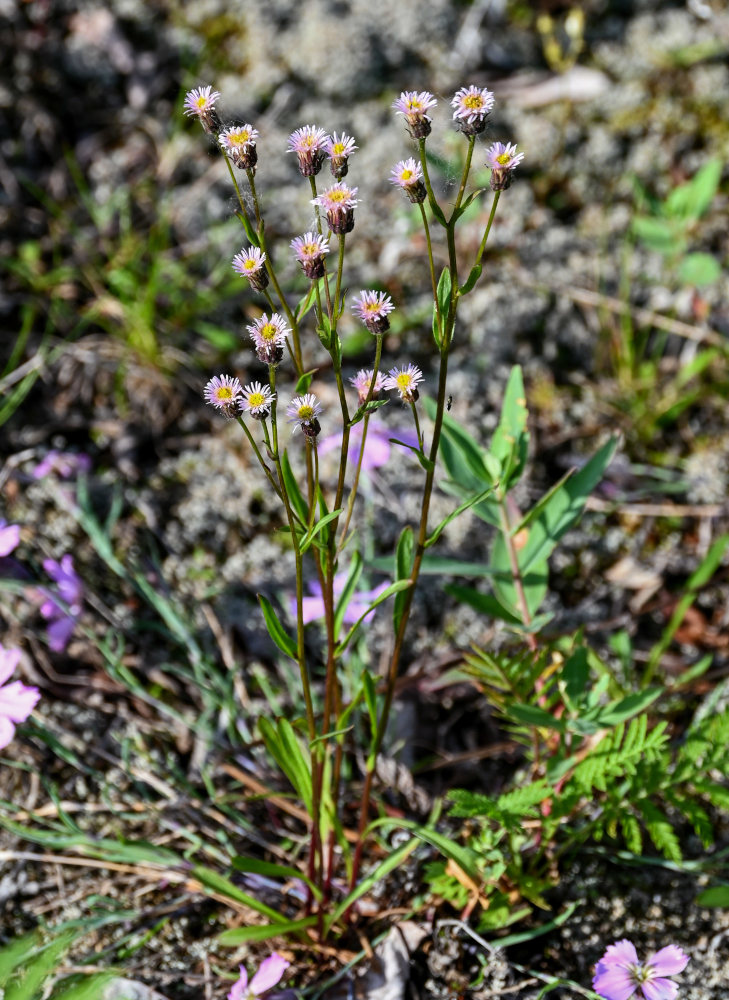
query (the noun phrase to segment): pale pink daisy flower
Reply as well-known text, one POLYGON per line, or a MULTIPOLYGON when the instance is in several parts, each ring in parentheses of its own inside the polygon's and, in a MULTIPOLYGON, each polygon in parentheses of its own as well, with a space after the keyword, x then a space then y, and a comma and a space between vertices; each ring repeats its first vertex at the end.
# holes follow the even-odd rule
POLYGON ((426 197, 426 190, 423 180, 423 173, 421 164, 412 157, 405 160, 399 161, 391 170, 391 182, 403 189, 412 203, 422 203, 426 197))
POLYGON ((436 106, 437 101, 430 92, 414 92, 402 92, 397 100, 392 105, 396 112, 404 116, 413 138, 425 138, 431 133, 431 117, 426 113, 432 108, 436 106))
POLYGON ((187 94, 183 106, 183 110, 186 115, 192 115, 197 117, 206 131, 212 133, 220 129, 221 123, 214 106, 216 102, 222 95, 218 92, 213 90, 211 85, 190 90, 187 94))
POLYGON ((265 268, 266 254, 258 247, 252 247, 236 254, 232 261, 232 266, 235 271, 248 279, 252 287, 257 290, 262 290, 268 285, 269 279, 265 268))
POLYGON ((242 387, 239 379, 222 373, 208 381, 204 391, 204 397, 206 402, 218 409, 227 417, 235 417, 242 393, 242 387))
POLYGON ((259 382, 253 382, 243 388, 240 404, 241 409, 248 412, 256 419, 262 419, 269 415, 272 402, 275 398, 276 394, 272 392, 269 385, 264 385, 259 382))
POLYGON ((0 645, 0 749, 5 748, 14 738, 16 724, 23 722, 29 717, 41 696, 37 688, 27 686, 19 681, 6 684, 20 661, 21 653, 19 649, 5 649, 0 645))
POLYGON ((224 152, 229 155, 237 167, 241 169, 249 169, 254 170, 257 162, 256 142, 259 132, 249 124, 239 126, 231 126, 224 129, 218 136, 218 140, 224 152))
POLYGON ((524 152, 517 153, 517 144, 494 142, 489 149, 486 155, 486 165, 490 167, 492 171, 490 184, 494 191, 507 190, 511 183, 512 174, 516 167, 523 160, 524 152))
POLYGON ((227 1000, 254 1000, 271 990, 274 986, 278 984, 290 963, 278 953, 274 953, 262 962, 258 970, 249 982, 247 972, 244 967, 240 965, 240 978, 233 986, 227 996, 227 1000))
POLYGON ((323 129, 312 125, 301 127, 290 134, 288 141, 288 152, 294 152, 297 156, 299 170, 303 176, 314 176, 319 173, 325 156, 329 137, 323 129))
POLYGON ((597 964, 593 981, 593 989, 607 1000, 628 1000, 638 990, 637 996, 649 1000, 674 1000, 678 992, 678 984, 665 977, 675 975, 683 971, 690 959, 682 949, 675 945, 666 946, 653 955, 644 964, 639 961, 635 947, 631 941, 624 939, 606 948, 606 952, 597 964))
POLYGON ((330 251, 329 242, 324 236, 308 232, 303 235, 292 240, 290 245, 306 276, 311 279, 317 279, 323 276, 325 272, 324 256, 330 251))
POLYGON ((480 88, 473 86, 462 88, 456 92, 450 104, 454 108, 453 117, 464 134, 471 136, 482 132, 486 125, 486 119, 494 104, 494 96, 487 88, 480 88))
POLYGON ((343 133, 339 137, 336 132, 331 137, 327 139, 326 148, 327 155, 330 161, 330 166, 331 172, 336 180, 340 180, 348 173, 348 160, 352 153, 358 148, 355 142, 354 138, 350 137, 343 133))
POLYGON ((312 204, 319 206, 326 212, 328 225, 331 231, 337 234, 350 233, 354 226, 354 208, 357 203, 356 196, 358 188, 350 188, 343 182, 338 182, 323 192, 316 198, 312 200, 312 204))
MULTIPOLYGON (((363 405, 367 399, 375 370, 369 370, 361 369, 356 376, 349 378, 350 384, 358 391, 358 405, 363 405)), ((384 389, 384 375, 379 371, 376 377, 371 399, 375 400, 380 398, 384 389)))
POLYGON ((381 334, 389 330, 388 314, 393 311, 395 307, 389 295, 381 291, 366 291, 361 291, 357 300, 351 306, 352 310, 361 320, 372 334, 381 334))
POLYGON ((43 565, 46 572, 56 584, 56 592, 45 590, 40 591, 46 598, 40 609, 40 613, 48 622, 48 635, 49 647, 55 652, 64 652, 82 610, 83 598, 83 583, 74 569, 72 555, 66 554, 58 561, 51 559, 44 559, 43 565))
POLYGON ((291 331, 285 320, 280 314, 274 313, 270 317, 264 313, 253 323, 246 327, 252 338, 258 359, 267 365, 278 364, 283 356, 283 348, 291 331))
POLYGON ((417 400, 419 395, 417 387, 423 379, 422 371, 415 365, 411 363, 406 367, 391 369, 384 381, 384 389, 389 390, 397 390, 403 402, 413 402, 417 400))
POLYGON ((302 396, 293 397, 287 408, 287 415, 290 422, 296 423, 307 437, 315 438, 321 429, 318 418, 323 409, 315 394, 309 393, 302 396))

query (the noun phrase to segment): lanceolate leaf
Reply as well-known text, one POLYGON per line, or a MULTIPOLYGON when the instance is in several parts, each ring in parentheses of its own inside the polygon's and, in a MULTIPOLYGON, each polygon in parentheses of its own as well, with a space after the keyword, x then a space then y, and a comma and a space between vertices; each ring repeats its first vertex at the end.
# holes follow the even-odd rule
POLYGON ((262 609, 265 621, 269 634, 274 642, 280 650, 293 659, 297 660, 297 645, 295 641, 286 631, 280 621, 272 605, 262 594, 258 594, 258 599, 262 609))
MULTIPOLYGON (((411 526, 406 526, 401 533, 396 552, 395 563, 395 582, 409 580, 412 569, 413 561, 414 537, 411 526)), ((394 630, 397 635, 407 600, 407 593, 403 590, 395 598, 393 610, 393 620, 394 630)))
POLYGON ((259 720, 259 728, 267 748, 294 787, 311 816, 312 813, 312 791, 311 758, 307 758, 299 740, 290 722, 280 718, 275 726, 268 718, 262 716, 259 720))

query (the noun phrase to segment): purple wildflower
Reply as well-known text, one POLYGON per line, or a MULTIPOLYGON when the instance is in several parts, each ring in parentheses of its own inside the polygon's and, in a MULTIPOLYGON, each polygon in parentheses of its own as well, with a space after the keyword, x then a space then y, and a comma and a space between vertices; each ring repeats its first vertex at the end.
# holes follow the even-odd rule
POLYGON ((82 610, 83 594, 83 585, 73 566, 73 560, 71 554, 66 554, 58 561, 51 559, 44 559, 43 565, 46 572, 57 585, 56 594, 46 590, 42 591, 46 599, 40 609, 40 613, 48 622, 48 639, 50 648, 55 652, 64 652, 82 610))
POLYGON ((350 188, 343 182, 338 182, 312 200, 312 204, 323 208, 327 216, 327 220, 330 230, 336 234, 345 234, 351 232, 354 227, 354 208, 358 202, 355 197, 358 188, 350 188))
POLYGON ((357 315, 372 334, 381 334, 389 330, 388 314, 393 311, 395 307, 389 295, 384 292, 362 290, 358 298, 352 305, 353 312, 357 315))
POLYGON ((340 137, 335 132, 332 137, 327 139, 326 147, 326 151, 330 161, 330 166, 331 172, 336 180, 341 180, 348 172, 348 160, 351 155, 357 148, 354 138, 348 136, 343 133, 340 137))
POLYGON ((514 169, 523 160, 524 152, 517 153, 517 144, 503 144, 495 141, 488 150, 486 158, 486 165, 490 167, 492 171, 490 183, 493 190, 498 191, 505 190, 510 186, 514 169))
POLYGON ((312 125, 302 127, 294 131, 289 137, 287 151, 296 153, 301 174, 307 177, 314 176, 319 173, 326 153, 329 137, 323 129, 312 125))
POLYGON ((279 982, 290 963, 277 953, 273 953, 269 958, 265 959, 249 983, 247 973, 244 967, 240 965, 240 977, 228 994, 228 1000, 253 1000, 269 991, 279 982))
POLYGON ((606 948, 606 952, 597 964, 593 981, 593 989, 607 1000, 628 1000, 638 990, 638 996, 650 1000, 674 1000, 678 992, 678 984, 664 977, 676 975, 684 970, 690 958, 677 945, 669 945, 654 954, 644 963, 639 962, 636 949, 631 941, 624 939, 606 948))
POLYGON ((8 525, 5 520, 0 519, 0 557, 4 557, 10 554, 16 548, 19 543, 20 535, 20 526, 16 525, 8 525))
POLYGON ((253 341, 258 359, 263 363, 271 365, 279 363, 283 356, 283 347, 290 332, 289 326, 280 314, 274 313, 269 317, 265 312, 253 323, 246 327, 253 341))
POLYGON ((51 473, 62 479, 70 479, 80 473, 88 473, 91 468, 91 460, 88 455, 81 453, 62 452, 55 450, 50 450, 38 465, 32 470, 31 474, 34 479, 40 479, 51 473))
POLYGON ((291 241, 291 246, 297 259, 301 265, 305 275, 312 280, 322 277, 325 272, 324 256, 330 251, 328 240, 324 236, 308 232, 301 236, 291 241))
POLYGON ((287 415, 290 422, 297 423, 306 437, 315 438, 321 429, 318 417, 322 411, 322 407, 315 394, 309 393, 302 396, 294 397, 287 407, 287 415))
MULTIPOLYGON (((367 399, 375 370, 369 370, 361 369, 356 376, 349 379, 350 383, 358 391, 358 405, 362 406, 367 399)), ((378 372, 371 398, 373 400, 381 398, 382 392, 384 389, 384 377, 382 373, 378 372)))
POLYGON ((249 123, 242 126, 232 126, 225 129, 218 135, 218 140, 224 152, 229 155, 237 167, 241 169, 249 169, 254 170, 257 163, 256 141, 259 133, 249 123))
POLYGON ((424 379, 421 370, 415 365, 411 363, 406 367, 391 369, 384 381, 384 389, 389 390, 397 390, 403 402, 413 402, 417 400, 419 395, 417 386, 424 379))
MULTIPOLYGON (((369 606, 389 586, 386 581, 371 590, 354 593, 344 613, 343 620, 344 624, 353 624, 368 611, 369 606)), ((308 587, 311 596, 305 596, 302 600, 302 611, 304 624, 323 618, 325 614, 323 595, 320 583, 316 580, 308 583, 308 587)), ((333 582, 333 594, 335 599, 339 597, 345 586, 347 577, 346 573, 335 574, 333 582)), ((291 616, 296 617, 296 598, 292 597, 290 603, 291 616)))
POLYGON ((252 247, 235 255, 232 262, 233 269, 238 273, 247 278, 254 289, 261 291, 268 285, 269 279, 264 266, 266 259, 266 254, 258 247, 252 247))
POLYGON ((5 748, 14 737, 16 724, 25 721, 31 713, 40 698, 40 694, 37 688, 26 686, 21 681, 16 681, 10 684, 5 684, 16 668, 21 656, 21 651, 17 649, 11 649, 7 650, 0 646, 0 749, 5 748))
POLYGON ((183 110, 186 115, 196 116, 207 133, 217 132, 221 128, 221 123, 214 106, 221 94, 213 90, 211 85, 194 89, 187 93, 183 106, 183 110))
POLYGON ((475 135, 483 131, 486 125, 486 119, 494 104, 494 96, 488 89, 471 86, 462 88, 456 93, 451 101, 451 106, 455 109, 452 116, 464 134, 471 136, 475 135))
POLYGON ((430 92, 403 92, 397 100, 392 105, 398 114, 402 114, 405 118, 412 137, 417 139, 427 137, 431 131, 431 118, 427 113, 438 102, 430 92))
POLYGON ((423 180, 423 173, 421 164, 412 157, 406 160, 400 161, 391 169, 391 183, 401 187, 412 203, 421 203, 425 200, 427 192, 423 180))
POLYGON ((253 382, 243 389, 240 405, 242 410, 250 412, 251 416, 257 419, 263 419, 268 416, 274 399, 276 394, 272 392, 269 385, 263 385, 259 382, 253 382))
POLYGON ((242 393, 242 387, 239 379, 222 373, 208 381, 204 391, 204 397, 207 403, 217 408, 227 417, 235 417, 242 393))
MULTIPOLYGON (((419 446, 416 433, 405 429, 392 429, 374 416, 370 421, 367 434, 361 468, 364 473, 370 475, 388 462, 392 450, 391 439, 396 439, 415 448, 419 446)), ((351 428, 349 440, 349 459, 354 465, 358 462, 362 444, 364 422, 359 422, 351 428)), ((320 456, 332 451, 340 452, 342 436, 340 432, 325 437, 317 444, 320 456)))

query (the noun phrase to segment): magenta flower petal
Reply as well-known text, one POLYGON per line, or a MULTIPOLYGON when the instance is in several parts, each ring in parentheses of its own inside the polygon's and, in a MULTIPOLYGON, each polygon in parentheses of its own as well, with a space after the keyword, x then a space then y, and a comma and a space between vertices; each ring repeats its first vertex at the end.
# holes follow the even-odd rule
POLYGON ((40 698, 40 692, 34 687, 27 686, 20 681, 16 681, 0 689, 0 717, 6 717, 16 724, 25 721, 31 713, 40 698))
POLYGON ((10 720, 0 715, 0 749, 4 749, 13 740, 15 733, 15 726, 10 720))
POLYGON ((608 965, 616 963, 637 965, 640 964, 635 947, 632 942, 627 939, 624 939, 609 946, 600 961, 601 964, 608 965))
POLYGON ((642 989, 645 1000, 674 1000, 678 993, 678 984, 670 980, 662 978, 650 980, 642 984, 642 989))
POLYGON ((250 991, 253 995, 258 996, 268 991, 279 982, 290 963, 279 954, 273 953, 270 957, 263 961, 257 972, 253 977, 250 984, 250 991))
POLYGON ((17 525, 8 525, 5 521, 0 519, 0 557, 8 556, 19 544, 20 534, 20 527, 17 525))
POLYGON ((227 1000, 246 1000, 248 993, 248 976, 244 966, 240 966, 240 978, 233 986, 228 995, 227 1000))
POLYGON ((51 622, 48 626, 47 633, 49 646, 52 651, 60 653, 64 651, 70 639, 75 627, 75 620, 71 617, 64 617, 51 622))
POLYGON ((636 984, 634 978, 629 969, 617 964, 608 964, 598 963, 593 981, 593 989, 607 1000, 628 1000, 636 990, 636 984))
POLYGON ((6 650, 0 647, 0 685, 4 683, 12 674, 16 668, 21 658, 21 651, 18 649, 12 649, 6 650))
POLYGON ((684 970, 690 959, 688 955, 679 947, 675 945, 670 945, 665 947, 650 957, 647 964, 651 966, 657 976, 668 976, 678 974, 684 970))

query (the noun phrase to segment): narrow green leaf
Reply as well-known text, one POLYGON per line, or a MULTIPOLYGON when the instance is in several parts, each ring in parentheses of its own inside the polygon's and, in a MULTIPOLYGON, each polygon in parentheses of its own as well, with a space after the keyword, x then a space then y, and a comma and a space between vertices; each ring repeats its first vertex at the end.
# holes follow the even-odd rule
POLYGON ((431 546, 437 541, 445 527, 455 519, 459 515, 475 505, 485 500, 494 490, 491 486, 463 502, 452 512, 447 517, 443 519, 426 541, 425 546, 427 548, 431 546))
POLYGON ((280 621, 276 612, 271 604, 265 596, 259 593, 257 596, 262 609, 267 629, 271 638, 279 649, 294 660, 297 660, 298 656, 297 643, 286 631, 280 621))
POLYGON ((376 687, 375 679, 371 673, 365 668, 362 673, 362 684, 365 701, 369 715, 372 733, 376 733, 378 717, 376 687))
POLYGON ((306 552, 319 533, 331 522, 340 516, 343 512, 343 507, 327 514, 315 523, 302 539, 300 545, 302 553, 306 552))
POLYGON ((294 393, 299 395, 307 393, 309 389, 314 376, 319 369, 318 368, 314 368, 300 375, 295 388, 294 393))
POLYGON ((526 704, 510 704, 508 708, 508 715, 517 721, 542 728, 554 729, 559 732, 565 732, 568 724, 564 718, 557 718, 538 706, 526 704))
MULTIPOLYGON (((395 581, 398 582, 410 578, 413 563, 414 537, 413 530, 409 525, 402 530, 397 547, 395 557, 395 581)), ((404 590, 395 597, 393 609, 393 622, 395 634, 398 632, 407 601, 407 595, 404 590)))
POLYGON ((501 467, 500 485, 502 493, 508 491, 519 478, 526 462, 528 449, 527 412, 522 372, 520 366, 513 366, 505 392, 499 424, 492 438, 489 452, 501 467))
POLYGON ((632 233, 650 249, 668 255, 679 252, 682 242, 679 238, 675 224, 667 220, 653 217, 639 216, 632 220, 632 233))
POLYGON ((631 718, 644 710, 651 704, 663 693, 663 689, 655 687, 645 689, 629 695, 603 708, 594 718, 599 727, 612 727, 631 718))
POLYGON ((252 245, 256 247, 260 247, 260 241, 256 232, 245 214, 241 212, 237 212, 235 213, 243 225, 247 238, 252 245))
POLYGON ((305 752, 300 741, 288 719, 279 719, 275 728, 268 718, 262 717, 259 721, 259 728, 268 749, 290 781, 310 814, 312 814, 312 770, 311 759, 305 752))
POLYGON ((319 892, 305 873, 295 868, 244 856, 235 856, 232 860, 233 867, 237 870, 246 873, 250 873, 277 878, 303 880, 311 889, 319 899, 319 892))
POLYGON ((284 451, 281 461, 281 466, 285 491, 291 504, 301 523, 305 526, 308 522, 309 510, 308 505, 300 489, 291 467, 287 452, 284 451))
POLYGON ((343 899, 331 914, 325 917, 325 927, 327 931, 332 927, 355 901, 368 892, 382 879, 402 864, 418 844, 418 838, 414 837, 405 844, 393 852, 368 875, 359 882, 356 888, 343 899))
POLYGON ((236 946, 249 942, 265 941, 277 937, 293 935, 314 925, 317 920, 316 915, 293 921, 286 921, 254 926, 234 928, 223 932, 219 935, 218 940, 222 945, 236 946))
POLYGON ((350 642, 360 625, 371 611, 394 594, 398 594, 412 586, 412 582, 408 579, 394 582, 374 600, 367 609, 351 627, 344 639, 339 643, 335 649, 335 655, 340 656, 350 642))
POLYGON ((38 953, 32 956, 28 956, 21 970, 20 978, 12 978, 5 988, 4 1000, 35 1000, 40 995, 42 986, 50 974, 55 971, 63 956, 67 952, 76 936, 76 932, 66 932, 53 939, 38 953))
POLYGON ((522 625, 520 617, 514 615, 501 605, 497 599, 491 595, 481 593, 472 588, 453 584, 449 584, 443 589, 461 602, 469 605, 488 617, 504 621, 511 625, 522 625))
MULTIPOLYGON (((514 579, 508 549, 503 535, 498 534, 493 541, 490 564, 494 589, 497 598, 504 607, 522 620, 522 624, 526 624, 522 610, 519 594, 514 579)), ((530 618, 535 615, 546 596, 548 585, 548 568, 546 560, 531 564, 526 571, 520 569, 521 582, 528 612, 530 618)))
POLYGON ((204 866, 194 866, 190 873, 191 877, 200 882, 203 887, 219 895, 245 905, 265 916, 275 920, 281 920, 282 916, 278 912, 242 890, 229 880, 217 872, 204 866))
POLYGON ((467 294, 474 287, 482 272, 482 266, 480 263, 473 266, 466 280, 459 290, 461 295, 467 294))
POLYGON ((345 584, 336 602, 334 614, 334 634, 335 638, 339 635, 341 630, 345 613, 353 594, 355 591, 363 569, 363 561, 359 552, 355 551, 352 556, 345 584))

